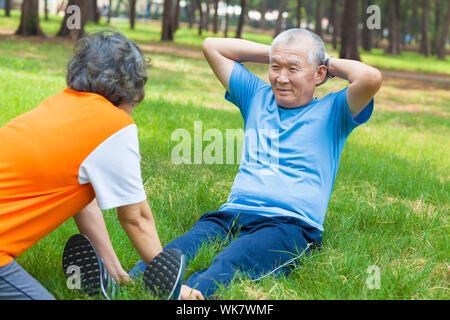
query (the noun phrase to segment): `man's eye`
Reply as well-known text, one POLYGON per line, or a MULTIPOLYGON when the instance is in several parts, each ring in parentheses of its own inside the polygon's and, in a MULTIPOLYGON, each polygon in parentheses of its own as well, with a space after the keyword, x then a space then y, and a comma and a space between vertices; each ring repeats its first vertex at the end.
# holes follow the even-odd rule
POLYGON ((279 68, 279 66, 277 65, 272 65, 272 68, 279 68))
POLYGON ((290 70, 293 71, 297 71, 297 69, 293 67, 291 67, 290 70))

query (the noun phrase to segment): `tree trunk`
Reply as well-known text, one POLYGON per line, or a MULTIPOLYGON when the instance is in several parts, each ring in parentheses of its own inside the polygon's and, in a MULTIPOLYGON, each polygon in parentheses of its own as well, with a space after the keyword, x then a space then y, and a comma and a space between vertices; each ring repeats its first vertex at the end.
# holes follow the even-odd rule
POLYGON ((136 12, 136 0, 129 0, 129 15, 130 25, 130 29, 134 29, 135 28, 136 12))
POLYGON ((301 0, 297 0, 296 15, 296 26, 297 28, 301 28, 301 14, 302 2, 301 0))
POLYGON ((115 10, 114 16, 116 16, 116 18, 119 14, 120 6, 122 2, 122 0, 118 0, 115 10))
POLYGON ((342 22, 341 37, 341 41, 340 58, 347 59, 360 60, 360 57, 358 49, 358 39, 357 35, 358 27, 358 21, 357 16, 358 8, 358 4, 357 0, 345 0, 344 10, 342 22))
POLYGON ((180 0, 174 0, 176 1, 174 14, 173 21, 173 28, 174 32, 179 29, 180 11, 181 9, 180 4, 180 0))
POLYGON ((268 5, 268 0, 262 0, 260 6, 260 12, 261 16, 260 23, 259 27, 264 30, 267 29, 267 20, 265 19, 265 15, 267 11, 268 5))
POLYGON ((16 35, 20 35, 27 36, 32 35, 43 36, 44 34, 40 26, 39 20, 39 16, 38 7, 39 0, 23 0, 21 8, 21 16, 20 23, 19 27, 15 33, 16 35))
POLYGON ((283 18, 283 14, 286 10, 286 8, 287 0, 280 0, 279 2, 279 6, 278 10, 279 12, 276 23, 274 35, 274 39, 279 33, 281 33, 283 18))
POLYGON ((418 16, 418 6, 415 0, 410 4, 414 7, 412 7, 412 11, 411 18, 408 25, 408 30, 410 30, 410 36, 409 43, 411 43, 412 38, 417 39, 417 25, 419 24, 417 20, 418 16))
POLYGON ((5 0, 5 6, 4 11, 5 9, 5 15, 6 17, 10 17, 11 4, 11 0, 5 0))
POLYGON ((206 5, 206 9, 204 19, 204 29, 207 31, 209 31, 209 27, 210 9, 210 0, 205 0, 206 5))
POLYGON ((369 4, 369 0, 363 0, 361 8, 362 28, 361 38, 362 42, 362 46, 364 50, 369 51, 372 49, 372 34, 371 30, 367 27, 367 23, 366 22, 369 16, 367 13, 367 8, 369 4))
POLYGON ((204 17, 202 9, 202 1, 200 0, 195 0, 198 8, 199 9, 199 13, 200 19, 198 30, 198 35, 200 35, 201 36, 203 31, 204 17))
POLYGON ((196 0, 191 0, 189 1, 188 12, 188 26, 190 30, 193 26, 195 18, 195 6, 194 1, 196 0))
POLYGON ((330 17, 330 22, 333 28, 332 39, 332 43, 333 49, 336 49, 337 47, 337 42, 339 26, 338 22, 337 11, 337 0, 331 0, 330 17))
POLYGON ((245 19, 247 12, 247 5, 246 0, 240 0, 241 12, 239 19, 237 28, 235 38, 241 38, 242 36, 243 27, 245 23, 245 19))
POLYGON ((400 13, 399 10, 399 0, 389 0, 388 5, 389 31, 388 36, 389 43, 388 47, 385 52, 392 55, 398 55, 400 52, 399 28, 399 21, 398 17, 400 13))
POLYGON ((322 37, 322 0, 316 0, 316 14, 315 21, 315 33, 321 37, 322 37))
POLYGON ((333 33, 331 37, 331 42, 333 46, 333 50, 334 48, 336 51, 338 41, 340 26, 341 26, 337 9, 337 0, 331 0, 330 18, 333 28, 333 33))
POLYGON ((442 28, 440 37, 437 44, 437 53, 438 59, 442 59, 441 60, 445 59, 446 53, 446 42, 447 42, 450 23, 450 4, 447 4, 447 11, 444 23, 442 28))
POLYGON ((86 20, 86 0, 69 0, 63 20, 60 29, 57 34, 58 37, 67 37, 75 41, 81 38, 85 35, 84 27, 86 20), (69 7, 73 5, 76 6, 80 9, 79 16, 77 18, 78 12, 76 11, 68 11, 69 7), (79 23, 79 26, 71 26, 77 19, 79 23))
POLYGON ((422 37, 420 51, 422 53, 428 58, 431 54, 429 39, 428 34, 428 13, 429 1, 427 0, 423 0, 422 3, 422 27, 421 25, 422 31, 422 37))
POLYGON ((228 11, 229 1, 231 0, 226 0, 226 9, 225 22, 224 37, 227 38, 228 36, 229 19, 229 15, 228 11))
POLYGON ((107 23, 110 24, 112 11, 112 4, 113 0, 109 0, 108 12, 107 17, 107 23))
POLYGON ((44 17, 45 21, 48 21, 48 0, 44 0, 44 17))
POLYGON ((437 53, 437 46, 439 35, 439 31, 441 23, 441 13, 442 9, 440 0, 434 0, 434 12, 435 14, 433 35, 432 39, 431 48, 432 55, 437 53))
POLYGON ((216 34, 218 33, 219 26, 218 11, 218 6, 219 0, 214 0, 214 8, 213 25, 213 33, 216 34))
POLYGON ((88 0, 86 4, 86 15, 85 20, 86 22, 90 21, 98 23, 97 15, 98 17, 97 10, 97 0, 88 0))
POLYGON ((164 0, 162 27, 161 41, 173 41, 173 25, 172 21, 173 17, 172 6, 172 0, 164 0))

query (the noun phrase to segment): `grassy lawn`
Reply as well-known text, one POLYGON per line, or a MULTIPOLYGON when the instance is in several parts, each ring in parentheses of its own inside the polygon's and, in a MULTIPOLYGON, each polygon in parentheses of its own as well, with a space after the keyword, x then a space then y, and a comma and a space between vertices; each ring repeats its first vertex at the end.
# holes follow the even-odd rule
MULTIPOLYGON (((344 150, 326 217, 323 249, 312 254, 287 277, 262 279, 259 283, 237 278, 228 289, 219 289, 220 299, 449 299, 449 250, 450 130, 449 109, 450 91, 448 86, 385 78, 382 89, 376 98, 375 111, 370 121, 350 135, 344 150), (372 265, 379 266, 381 274, 380 290, 371 290, 366 286, 367 268, 372 265)), ((224 91, 204 60, 171 55, 154 54, 145 99, 133 113, 139 130, 143 179, 163 245, 186 232, 203 213, 218 209, 226 200, 239 165, 176 165, 171 162, 171 151, 178 142, 170 139, 175 129, 184 128, 193 133, 194 121, 202 121, 203 132, 213 127, 225 134, 225 130, 243 128, 243 121, 237 109, 223 99, 224 91)), ((64 67, 72 52, 68 43, 50 39, 41 43, 33 39, 0 38, 0 126, 22 113, 33 108, 45 98, 65 88, 64 67)), ((59 299, 75 299, 86 298, 67 288, 61 265, 63 247, 67 239, 78 230, 71 219, 23 254, 17 261, 59 299)), ((104 214, 113 245, 125 269, 130 270, 139 258, 120 226, 114 210, 106 210, 104 214)), ((117 28, 139 43, 157 42, 159 35, 156 25, 137 25, 136 31, 129 31, 126 24, 116 24, 117 28)), ((216 243, 203 248, 187 270, 186 277, 195 271, 207 267, 214 255, 226 244, 216 243)), ((176 46, 200 47, 201 39, 192 31, 184 27, 177 36, 176 46)), ((315 92, 320 97, 346 86, 343 80, 331 80, 315 92)), ((152 299, 139 287, 125 289, 120 299, 152 299)), ((417 60, 416 65, 432 73, 440 62, 429 60, 417 60)), ((53 18, 47 23, 42 23, 45 33, 55 33, 59 26, 59 19, 53 18)), ((10 19, 0 18, 0 28, 15 28, 18 15, 10 19)), ((265 65, 248 65, 251 70, 267 80, 265 65)), ((264 35, 246 35, 245 38, 263 41, 264 35)), ((373 53, 373 59, 378 58, 387 64, 379 54, 373 53)), ((447 74, 450 59, 444 63, 447 74)), ((88 30, 99 28, 89 24, 88 30)))
MULTIPOLYGON (((438 60, 435 56, 427 58, 420 54, 413 52, 403 52, 398 56, 385 56, 382 49, 374 49, 370 52, 361 51, 361 57, 362 61, 377 67, 390 70, 413 71, 425 73, 438 73, 450 75, 450 56, 447 56, 445 60, 438 60)), ((102 18, 99 26, 89 22, 86 27, 86 31, 90 33, 107 28, 120 31, 137 43, 144 44, 160 43, 161 29, 161 21, 152 20, 148 23, 138 23, 134 30, 130 30, 128 22, 114 22, 108 25, 105 18, 102 18)), ((199 37, 196 28, 181 27, 175 34, 175 41, 164 43, 170 46, 188 48, 200 50, 203 37, 211 36, 223 36, 221 33, 215 35, 211 32, 204 31, 203 36, 199 37)), ((44 20, 42 15, 40 19, 42 28, 45 34, 50 35, 56 34, 59 30, 62 18, 58 16, 54 16, 50 15, 48 21, 44 20)), ((20 18, 20 11, 12 10, 10 19, 0 15, 0 29, 16 30, 19 24, 20 18)), ((245 39, 270 45, 272 39, 272 34, 267 34, 244 32, 242 37, 245 39)), ((338 53, 331 46, 327 44, 327 48, 329 55, 338 56, 338 53)), ((230 36, 234 36, 234 31, 230 31, 230 36)))

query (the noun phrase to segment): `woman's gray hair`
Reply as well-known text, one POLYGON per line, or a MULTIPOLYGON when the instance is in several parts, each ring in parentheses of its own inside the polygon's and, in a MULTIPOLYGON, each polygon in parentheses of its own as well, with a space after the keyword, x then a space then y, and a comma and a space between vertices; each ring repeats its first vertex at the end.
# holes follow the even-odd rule
POLYGON ((143 100, 145 93, 145 84, 147 80, 147 63, 143 55, 137 46, 120 33, 111 31, 101 31, 80 39, 74 50, 75 54, 67 64, 67 74, 66 79, 68 87, 76 91, 83 92, 91 92, 101 95, 117 106, 124 102, 133 106, 137 103, 143 100))
POLYGON ((307 40, 311 41, 311 45, 308 58, 308 61, 310 64, 318 66, 324 63, 325 55, 325 46, 323 40, 316 34, 306 29, 300 28, 294 28, 285 31, 279 34, 272 42, 269 55, 271 60, 273 48, 275 47, 275 45, 281 42, 289 45, 301 42, 307 40))

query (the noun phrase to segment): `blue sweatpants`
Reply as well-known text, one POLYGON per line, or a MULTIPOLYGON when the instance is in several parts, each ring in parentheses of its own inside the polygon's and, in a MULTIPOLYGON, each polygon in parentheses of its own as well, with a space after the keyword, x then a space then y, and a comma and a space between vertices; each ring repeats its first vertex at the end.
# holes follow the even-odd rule
MULTIPOLYGON (((251 213, 243 213, 227 211, 215 211, 204 214, 187 233, 170 242, 164 249, 177 248, 186 256, 188 263, 195 257, 203 243, 210 242, 220 239, 233 239, 214 259, 208 269, 199 271, 190 276, 185 284, 200 291, 206 297, 213 295, 219 284, 228 285, 238 271, 253 279, 257 279, 268 274, 289 273, 290 262, 301 254, 313 248, 312 244, 320 245, 322 241, 320 231, 310 226, 301 220, 289 217, 269 217, 251 213)), ((146 265, 142 260, 129 273, 131 277, 137 277, 144 272, 146 265)))

